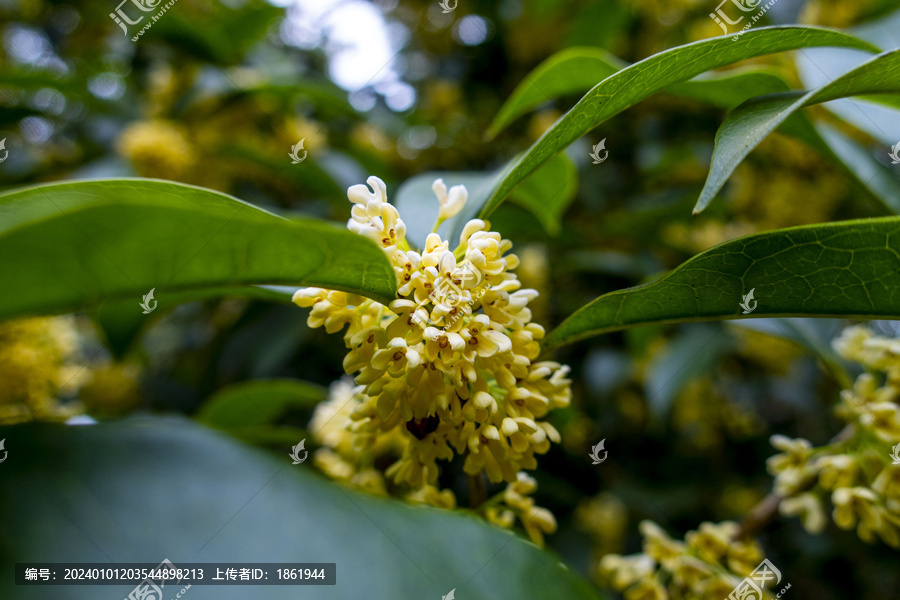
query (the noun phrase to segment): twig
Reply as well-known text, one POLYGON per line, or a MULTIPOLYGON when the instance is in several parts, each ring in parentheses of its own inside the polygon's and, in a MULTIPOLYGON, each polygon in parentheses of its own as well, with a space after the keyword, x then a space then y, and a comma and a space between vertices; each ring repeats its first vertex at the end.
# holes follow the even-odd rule
POLYGON ((468 475, 470 502, 471 508, 476 508, 486 501, 486 489, 480 472, 478 475, 468 475))

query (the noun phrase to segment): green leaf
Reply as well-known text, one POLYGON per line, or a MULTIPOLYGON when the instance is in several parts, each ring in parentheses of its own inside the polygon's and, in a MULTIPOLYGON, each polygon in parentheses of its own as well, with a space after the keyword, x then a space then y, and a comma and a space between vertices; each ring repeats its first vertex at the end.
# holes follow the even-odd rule
POLYGON ((292 408, 310 409, 325 398, 326 390, 320 386, 300 381, 288 379, 271 379, 246 381, 226 387, 218 391, 207 400, 197 415, 197 419, 206 424, 221 429, 227 429, 268 424, 272 423, 292 408))
POLYGON ((314 159, 309 156, 302 162, 302 168, 293 168, 287 160, 288 151, 278 157, 263 153, 255 148, 237 143, 224 145, 216 150, 216 157, 246 161, 255 166, 263 168, 270 172, 272 177, 285 180, 290 182, 299 189, 304 190, 308 195, 326 198, 334 205, 342 208, 346 206, 346 190, 342 189, 334 180, 314 159))
MULTIPOLYGON (((591 47, 575 47, 563 50, 555 54, 536 67, 514 91, 498 112, 487 132, 488 139, 493 138, 513 121, 541 104, 567 95, 586 92, 603 80, 629 65, 601 48, 591 47)), ((665 91, 677 96, 684 97, 730 109, 753 96, 787 90, 789 86, 781 77, 773 73, 756 68, 746 71, 734 71, 722 74, 712 74, 703 78, 674 84, 665 91)))
POLYGON ((146 327, 178 305, 193 301, 223 298, 236 298, 257 299, 290 305, 295 288, 274 286, 227 286, 225 287, 211 287, 167 294, 157 299, 157 306, 154 311, 146 315, 141 311, 134 311, 134 299, 120 300, 111 300, 103 303, 94 310, 93 317, 104 333, 108 347, 116 357, 121 358, 128 353, 139 333, 146 327))
POLYGON ((760 142, 796 111, 804 107, 837 99, 865 94, 893 93, 900 92, 900 50, 894 50, 880 55, 821 87, 806 93, 794 93, 763 97, 750 100, 739 107, 728 116, 716 135, 716 144, 709 175, 694 210, 696 215, 707 207, 739 164, 760 142))
POLYGON ((112 299, 133 299, 137 312, 143 295, 155 288, 155 298, 189 290, 248 284, 316 286, 362 294, 387 304, 395 295, 396 277, 382 250, 371 241, 339 227, 310 219, 289 221, 224 194, 192 186, 154 180, 124 179, 64 183, 39 186, 0 195, 0 256, 11 257, 0 271, 0 289, 16 291, 0 295, 0 320, 22 314, 70 311, 112 299))
MULTIPOLYGON (((236 5, 211 5, 203 10, 204 27, 198 27, 196 21, 199 15, 174 4, 164 17, 155 22, 153 28, 146 31, 139 41, 157 38, 169 44, 181 54, 222 65, 232 65, 240 62, 248 49, 284 14, 280 9, 265 2, 256 0, 236 5)), ((148 22, 144 21, 128 29, 129 40, 138 34, 141 26, 148 22)))
POLYGON ((547 160, 606 120, 642 100, 678 82, 687 80, 707 71, 756 56, 814 46, 841 46, 876 52, 877 48, 856 38, 839 32, 809 27, 790 26, 786 27, 766 27, 748 31, 732 42, 732 36, 723 36, 681 46, 659 53, 619 71, 596 85, 585 96, 518 159, 490 197, 482 213, 487 216, 499 205, 520 182, 547 160))
POLYGON ((511 193, 510 201, 528 210, 538 221, 549 235, 555 237, 561 232, 561 217, 576 195, 579 183, 577 168, 564 154, 558 154, 549 160, 511 193))
MULTIPOLYGON (((258 598, 286 600, 302 597, 329 598, 440 598, 454 588, 459 599, 532 600, 547 598, 599 599, 591 584, 553 554, 467 513, 412 505, 359 493, 329 482, 314 471, 311 460, 293 466, 288 445, 275 454, 249 446, 180 418, 134 418, 123 422, 79 427, 32 425, 0 428, 9 456, 2 466, 5 493, 0 496, 0 529, 11 543, 0 544, 0 577, 11 590, 15 563, 28 561, 139 562, 158 564, 166 557, 176 565, 188 562, 336 562, 337 586, 306 587, 280 586, 241 588, 195 586, 184 595, 200 598, 258 598)), ((43 595, 64 600, 96 600, 99 595, 95 586, 60 586, 43 595)), ((135 586, 122 584, 104 588, 103 597, 125 598, 135 586)), ((165 600, 172 599, 181 587, 165 587, 165 600)), ((26 597, 25 591, 4 597, 26 597)), ((316 450, 307 438, 307 450, 316 450)), ((207 570, 205 580, 216 576, 207 570)))
POLYGON ((826 124, 819 124, 817 129, 821 136, 841 162, 851 176, 855 179, 890 211, 896 214, 900 214, 900 180, 887 168, 876 160, 871 152, 838 130, 826 124))
POLYGON ((697 255, 672 271, 649 283, 600 296, 575 312, 547 337, 546 347, 556 347, 596 335, 640 325, 726 319, 801 316, 900 319, 900 216, 792 228, 748 236, 727 242, 697 255), (752 290, 758 306, 751 314, 744 315, 739 303, 752 290))
MULTIPOLYGON (((439 204, 431 188, 433 182, 440 177, 448 188, 455 185, 465 185, 468 192, 468 200, 462 212, 442 225, 438 230, 445 239, 456 240, 466 222, 475 217, 485 204, 491 192, 506 172, 508 165, 494 172, 432 172, 419 175, 408 180, 398 189, 394 202, 407 228, 407 238, 421 248, 437 219, 439 204)), ((560 154, 552 158, 523 182, 511 195, 510 200, 532 213, 549 235, 557 236, 561 228, 561 217, 576 195, 578 187, 578 175, 576 167, 565 155, 560 154)))
POLYGON ((497 113, 486 134, 489 139, 494 137, 513 121, 542 103, 569 94, 587 91, 598 83, 626 66, 628 64, 602 49, 591 47, 575 47, 562 50, 544 61, 528 74, 523 82, 519 84, 497 113))

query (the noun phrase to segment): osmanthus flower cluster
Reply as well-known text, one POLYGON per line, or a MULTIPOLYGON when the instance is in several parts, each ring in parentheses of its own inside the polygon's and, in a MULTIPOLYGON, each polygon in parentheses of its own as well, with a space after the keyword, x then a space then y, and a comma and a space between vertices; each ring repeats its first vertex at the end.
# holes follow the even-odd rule
POLYGON ((827 524, 825 502, 830 494, 833 521, 842 529, 855 529, 860 538, 871 544, 878 537, 893 548, 900 548, 900 464, 893 464, 892 448, 900 444, 900 340, 878 336, 865 327, 849 327, 834 343, 835 348, 844 358, 860 363, 867 371, 858 377, 852 388, 842 392, 836 413, 849 424, 831 444, 815 448, 808 440, 774 436, 771 443, 782 452, 768 459, 768 469, 775 477, 775 492, 784 497, 779 508, 782 515, 800 515, 805 528, 812 533, 822 532, 827 524))
POLYGON ((666 600, 670 598, 698 600, 720 600, 727 598, 744 577, 749 576, 764 558, 762 548, 754 541, 736 539, 741 528, 737 523, 728 521, 717 524, 704 521, 698 530, 689 532, 682 541, 670 538, 661 527, 650 521, 643 521, 639 527, 644 540, 642 553, 629 556, 609 554, 600 561, 599 578, 618 591, 623 591, 626 600, 666 600))
POLYGON ((0 324, 0 424, 20 423, 32 420, 63 421, 77 413, 79 407, 62 405, 57 399, 60 387, 73 380, 82 368, 70 368, 77 345, 77 336, 74 319, 63 317, 36 317, 13 320, 0 324))
POLYGON ((406 228, 396 208, 387 202, 386 186, 378 177, 370 177, 365 185, 352 186, 347 193, 353 205, 348 228, 377 242, 392 263, 397 279, 397 297, 388 306, 353 294, 316 288, 298 289, 293 301, 301 307, 311 307, 308 323, 332 333, 343 330, 348 352, 343 362, 344 371, 355 376, 356 388, 345 384, 333 387, 331 397, 317 408, 311 427, 315 439, 326 448, 316 453, 316 461, 331 476, 374 490, 387 490, 375 467, 378 455, 393 455, 397 458, 383 473, 397 486, 411 488, 413 498, 447 508, 456 505, 452 490, 438 490, 439 463, 464 455, 464 471, 479 482, 484 473, 491 482, 508 482, 501 509, 496 502, 486 502, 482 510, 492 521, 508 526, 517 515, 533 539, 556 528, 553 516, 526 497, 537 486, 521 471, 536 468, 536 458, 561 438, 555 428, 544 419, 551 410, 569 405, 571 394, 567 367, 551 361, 537 361, 545 329, 532 322, 528 304, 538 295, 535 290, 524 289, 513 271, 520 262, 510 251, 512 245, 480 218, 466 222, 455 249, 436 232, 441 223, 459 213, 468 198, 463 185, 448 189, 440 179, 432 185, 440 206, 438 220, 421 253, 412 249, 406 239, 406 228))

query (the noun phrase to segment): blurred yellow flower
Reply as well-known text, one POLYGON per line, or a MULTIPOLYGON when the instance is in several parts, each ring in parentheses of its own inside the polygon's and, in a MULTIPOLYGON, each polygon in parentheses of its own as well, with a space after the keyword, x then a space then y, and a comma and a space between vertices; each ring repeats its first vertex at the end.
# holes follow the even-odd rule
POLYGON ((162 120, 146 120, 130 124, 121 133, 116 143, 118 151, 132 163, 142 177, 146 177, 179 180, 191 171, 195 161, 195 153, 184 129, 176 123, 162 120))

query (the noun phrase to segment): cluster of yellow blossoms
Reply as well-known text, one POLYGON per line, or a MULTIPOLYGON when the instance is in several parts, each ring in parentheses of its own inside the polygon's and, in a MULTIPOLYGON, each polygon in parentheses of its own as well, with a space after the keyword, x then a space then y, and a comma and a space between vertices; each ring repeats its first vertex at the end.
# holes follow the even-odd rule
POLYGON ((133 364, 115 361, 87 361, 82 350, 84 337, 94 337, 84 320, 69 315, 56 317, 26 317, 0 323, 0 425, 31 421, 62 421, 86 413, 99 416, 119 415, 133 410, 139 402, 139 368, 133 364))
POLYGON ((355 374, 356 387, 335 386, 328 401, 318 406, 310 429, 324 448, 316 453, 316 460, 331 476, 372 489, 384 489, 373 467, 378 454, 399 456, 384 472, 395 484, 409 486, 417 499, 441 506, 456 505, 451 490, 437 490, 438 460, 447 461, 464 454, 464 472, 479 480, 483 472, 492 483, 504 481, 511 485, 501 495, 507 507, 501 510, 491 500, 482 507, 488 519, 509 526, 511 515, 518 515, 533 539, 556 528, 552 515, 524 496, 534 491, 535 482, 519 471, 536 468, 536 454, 544 453, 561 438, 552 424, 541 420, 553 409, 568 406, 571 396, 568 368, 552 361, 537 361, 544 329, 533 322, 528 303, 538 295, 534 290, 523 289, 513 270, 520 264, 508 241, 489 229, 489 223, 475 218, 465 225, 455 250, 436 232, 441 223, 459 213, 468 198, 463 185, 448 189, 440 179, 432 186, 440 204, 438 221, 421 254, 410 248, 405 236, 406 228, 395 207, 387 202, 385 183, 371 176, 367 184, 350 187, 347 194, 353 206, 348 228, 375 241, 390 259, 397 277, 397 297, 388 306, 353 294, 316 288, 298 289, 293 301, 301 307, 311 307, 308 324, 334 333, 348 326, 343 338, 349 351, 342 363, 347 374, 355 374))
POLYGON ((893 548, 900 548, 900 455, 900 371, 900 339, 877 336, 864 327, 850 327, 833 344, 842 357, 861 363, 868 371, 859 376, 852 388, 842 392, 837 414, 849 423, 844 432, 831 444, 816 448, 807 440, 773 436, 772 444, 783 452, 768 459, 768 469, 775 477, 775 491, 785 498, 780 505, 781 514, 801 516, 804 528, 813 533, 821 532, 828 524, 823 502, 830 492, 834 522, 843 529, 855 529, 860 538, 871 544, 878 537, 893 548))
POLYGON ((698 530, 689 532, 682 541, 673 540, 657 524, 644 520, 639 526, 644 539, 643 553, 625 557, 614 554, 607 555, 600 562, 599 577, 618 591, 624 591, 625 600, 666 600, 670 598, 721 600, 728 597, 738 584, 757 567, 764 557, 761 547, 755 542, 736 539, 740 528, 737 523, 728 521, 718 524, 703 522, 698 530))
POLYGON ((59 388, 72 380, 79 370, 67 369, 77 344, 73 319, 64 317, 54 318, 37 317, 14 320, 0 324, 0 424, 23 422, 33 420, 64 420, 77 413, 71 406, 62 406, 56 399, 59 388))

